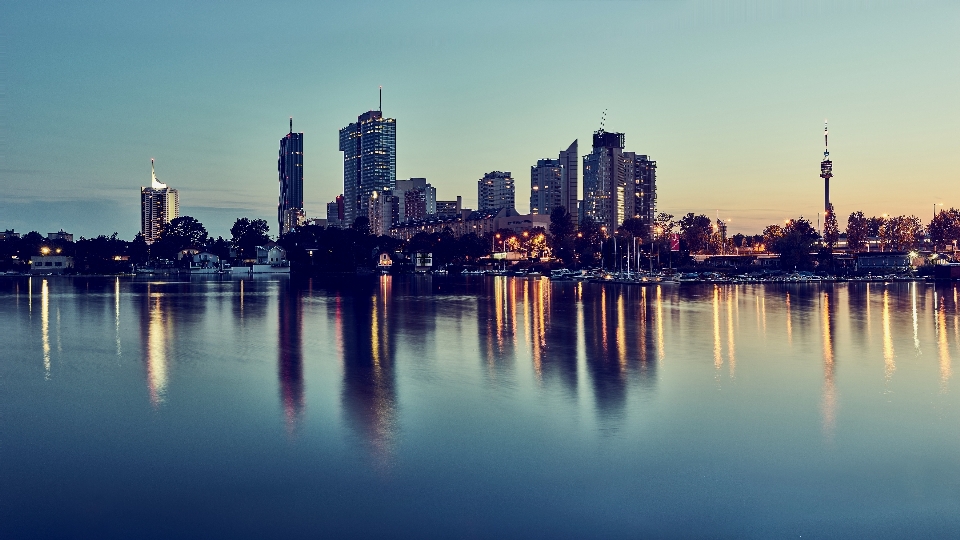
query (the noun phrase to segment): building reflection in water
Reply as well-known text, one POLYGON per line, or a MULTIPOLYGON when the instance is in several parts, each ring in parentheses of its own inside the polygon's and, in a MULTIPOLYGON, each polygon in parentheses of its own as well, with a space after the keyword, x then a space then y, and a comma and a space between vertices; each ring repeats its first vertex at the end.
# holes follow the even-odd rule
POLYGON ((657 341, 654 337, 656 330, 656 314, 656 307, 647 302, 647 287, 604 285, 586 288, 583 293, 583 332, 586 367, 591 379, 599 412, 605 416, 622 416, 625 408, 629 376, 635 374, 642 389, 652 389, 656 379, 657 341))
POLYGON ((480 336, 479 343, 481 355, 485 362, 489 376, 495 376, 498 370, 512 367, 515 353, 516 337, 516 288, 522 286, 522 280, 513 279, 502 276, 497 276, 483 285, 477 296, 477 321, 480 336))
POLYGON ((835 373, 834 342, 835 333, 834 329, 835 319, 834 312, 836 303, 831 289, 823 292, 821 302, 821 316, 823 351, 823 362, 824 376, 821 407, 823 419, 823 431, 825 436, 831 440, 835 430, 837 402, 837 393, 834 379, 835 373))
POLYGON ((946 309, 945 302, 945 298, 941 297, 936 314, 936 329, 938 345, 940 374, 940 383, 942 392, 947 391, 947 385, 952 373, 952 369, 947 338, 946 309))
POLYGON ((41 280, 41 343, 43 358, 43 366, 45 379, 49 380, 51 375, 51 350, 49 332, 49 288, 47 279, 41 280))
POLYGON ((534 310, 536 314, 535 324, 542 329, 542 337, 534 346, 535 360, 541 367, 544 382, 558 381, 565 388, 575 394, 577 389, 578 315, 576 298, 578 289, 563 283, 554 284, 545 280, 537 280, 538 289, 544 298, 534 310))
POLYGON ((144 356, 147 384, 150 401, 155 408, 163 404, 166 398, 168 382, 168 344, 172 336, 172 322, 170 318, 171 311, 166 304, 170 298, 162 292, 161 287, 148 283, 144 295, 135 297, 141 299, 140 316, 141 343, 144 350, 144 356))
POLYGON ((383 275, 371 288, 360 283, 353 289, 347 290, 339 301, 330 305, 337 319, 336 326, 342 334, 341 339, 343 350, 343 380, 342 397, 344 409, 352 425, 364 439, 377 461, 383 466, 390 465, 398 427, 397 423, 395 367, 395 346, 392 333, 396 331, 393 322, 396 315, 391 307, 392 277, 383 275))
POLYGON ((896 369, 894 348, 891 330, 890 296, 889 290, 885 288, 883 292, 882 328, 883 338, 884 372, 885 378, 889 381, 896 369))
MULTIPOLYGON (((278 301, 278 371, 280 399, 288 432, 292 434, 298 429, 304 407, 303 356, 303 285, 286 280, 279 282, 278 301)), ((309 288, 311 281, 304 285, 309 288)))

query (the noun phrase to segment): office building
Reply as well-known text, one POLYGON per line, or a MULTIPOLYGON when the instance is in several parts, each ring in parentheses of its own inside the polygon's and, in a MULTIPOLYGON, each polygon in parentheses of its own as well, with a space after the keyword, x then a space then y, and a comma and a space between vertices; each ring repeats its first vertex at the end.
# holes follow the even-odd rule
POLYGON ((148 245, 153 243, 160 237, 163 227, 171 221, 179 216, 179 195, 176 189, 169 188, 166 184, 159 182, 155 173, 154 160, 151 158, 151 187, 141 187, 141 234, 148 245))
POLYGON ((376 236, 389 236, 391 227, 398 223, 399 219, 399 210, 400 202, 398 197, 388 190, 372 192, 367 202, 366 215, 369 221, 369 233, 376 236))
POLYGON ((303 204, 303 133, 293 133, 292 128, 292 118, 290 118, 290 132, 280 140, 279 156, 278 160, 279 188, 278 218, 280 235, 286 234, 296 227, 302 224, 304 219, 303 204))
POLYGON ((436 201, 436 216, 442 219, 453 218, 457 218, 461 217, 463 208, 462 205, 462 196, 457 196, 456 200, 444 201, 436 201))
POLYGON ((571 216, 577 216, 579 195, 578 190, 579 171, 578 148, 578 142, 576 139, 565 151, 561 151, 559 155, 559 159, 561 171, 560 186, 560 205, 564 207, 571 216))
POLYGON ((327 203, 326 223, 328 227, 343 228, 345 227, 344 206, 344 199, 343 195, 338 195, 334 201, 327 203))
POLYGON ((344 162, 344 218, 347 226, 351 226, 357 217, 368 217, 368 202, 374 192, 394 189, 396 181, 396 123, 394 119, 384 118, 380 110, 367 112, 359 116, 357 122, 350 124, 339 131, 339 149, 343 152, 344 162))
POLYGON ((624 134, 607 132, 602 129, 593 134, 593 152, 583 157, 583 191, 582 214, 605 228, 610 235, 628 218, 639 218, 647 228, 648 234, 654 218, 656 201, 656 163, 647 156, 624 151, 624 134))
POLYGON ((549 215, 554 208, 561 205, 561 165, 559 160, 547 159, 540 159, 535 166, 531 166, 531 180, 530 213, 549 215))
POLYGON ((397 180, 392 193, 398 197, 400 202, 399 217, 398 223, 414 220, 421 220, 436 214, 436 188, 429 184, 425 178, 412 178, 408 180, 397 180), (407 203, 409 199, 411 206, 408 213, 407 203))
POLYGON ((514 180, 510 172, 493 171, 485 174, 483 178, 478 181, 478 210, 490 210, 503 208, 507 208, 515 210, 515 187, 514 180))

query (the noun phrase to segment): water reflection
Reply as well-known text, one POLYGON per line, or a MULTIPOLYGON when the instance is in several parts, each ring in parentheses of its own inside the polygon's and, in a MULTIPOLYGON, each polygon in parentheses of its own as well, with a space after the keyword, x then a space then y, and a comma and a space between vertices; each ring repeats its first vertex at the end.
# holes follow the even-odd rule
POLYGON ((884 289, 882 299, 883 304, 882 319, 883 343, 884 369, 885 378, 889 381, 896 369, 894 357, 895 356, 890 324, 891 324, 890 301, 889 290, 884 289))
POLYGON ((141 311, 141 330, 146 370, 146 374, 149 397, 152 404, 157 407, 164 403, 166 396, 168 380, 168 341, 170 337, 170 317, 165 311, 167 298, 157 287, 151 284, 147 284, 143 307, 141 311))
POLYGON ((537 322, 543 329, 542 346, 538 347, 544 380, 548 382, 556 378, 568 391, 577 392, 578 311, 575 307, 578 290, 561 284, 553 285, 547 283, 541 287, 542 294, 547 295, 547 300, 541 303, 542 308, 537 322))
POLYGON ((41 342, 43 358, 44 375, 49 381, 51 374, 51 359, 50 355, 51 351, 49 335, 49 294, 48 279, 43 279, 41 283, 41 342))
POLYGON ((834 311, 836 302, 832 300, 833 290, 828 290, 823 292, 821 307, 821 315, 823 350, 823 385, 821 407, 823 418, 823 431, 826 437, 831 440, 835 429, 837 406, 837 392, 834 379, 835 373, 834 350, 834 311))
POLYGON ((333 306, 336 316, 342 319, 338 323, 343 351, 343 378, 342 397, 344 408, 353 426, 368 444, 373 455, 381 465, 386 466, 390 464, 397 433, 397 405, 395 373, 394 312, 390 309, 392 277, 384 276, 377 283, 374 290, 364 287, 345 292, 333 306))
POLYGON ((300 287, 285 280, 280 284, 278 298, 278 373, 280 389, 280 397, 288 432, 295 433, 298 428, 304 406, 303 355, 303 291, 300 287))

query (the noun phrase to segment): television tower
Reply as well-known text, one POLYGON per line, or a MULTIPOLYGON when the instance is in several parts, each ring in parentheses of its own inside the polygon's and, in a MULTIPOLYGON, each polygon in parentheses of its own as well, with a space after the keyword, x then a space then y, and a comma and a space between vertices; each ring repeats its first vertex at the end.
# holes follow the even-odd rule
POLYGON ((828 134, 827 121, 825 120, 824 134, 825 142, 824 158, 821 164, 821 172, 820 177, 824 179, 824 183, 825 191, 824 190, 825 203, 824 210, 826 215, 830 210, 830 204, 829 187, 830 179, 833 175, 832 170, 832 161, 830 160, 828 146, 828 134))

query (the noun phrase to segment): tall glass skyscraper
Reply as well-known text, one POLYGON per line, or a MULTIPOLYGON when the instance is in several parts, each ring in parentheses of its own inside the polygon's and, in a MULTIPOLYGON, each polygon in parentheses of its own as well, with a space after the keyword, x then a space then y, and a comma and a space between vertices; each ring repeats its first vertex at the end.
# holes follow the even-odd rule
POLYGON ((288 233, 295 227, 300 225, 303 218, 303 133, 293 133, 292 128, 292 118, 290 118, 290 132, 280 140, 278 164, 279 188, 278 218, 280 235, 288 233))
POLYGON ((368 204, 372 194, 394 189, 396 182, 396 119, 383 118, 381 111, 368 111, 358 117, 357 122, 350 124, 339 131, 339 148, 344 154, 344 195, 345 205, 344 212, 345 226, 351 226, 357 217, 368 217, 368 204))
POLYGON ((155 173, 154 160, 151 158, 151 172, 152 180, 151 187, 141 187, 141 233, 148 246, 158 239, 164 226, 174 219, 179 218, 179 200, 178 191, 169 187, 165 184, 158 181, 155 173))
POLYGON ((639 218, 647 228, 648 234, 653 221, 656 202, 656 162, 643 155, 624 151, 624 134, 606 132, 601 129, 593 134, 593 151, 583 158, 583 182, 584 186, 583 215, 606 228, 611 235, 626 219, 639 218))

